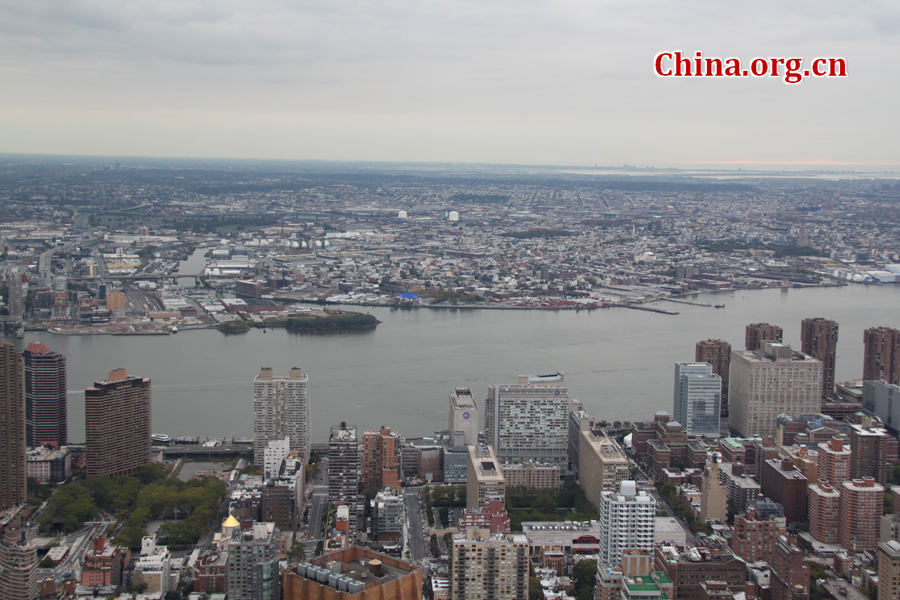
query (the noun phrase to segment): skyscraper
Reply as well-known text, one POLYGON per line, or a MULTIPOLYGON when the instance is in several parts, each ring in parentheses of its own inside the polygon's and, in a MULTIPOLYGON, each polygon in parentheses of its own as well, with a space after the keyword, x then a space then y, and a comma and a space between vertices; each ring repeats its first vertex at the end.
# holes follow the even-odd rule
POLYGON ((743 436, 775 436, 777 428, 776 418, 781 414, 794 416, 818 414, 821 408, 822 372, 822 363, 779 343, 763 342, 759 351, 733 351, 731 360, 730 425, 743 436))
POLYGON ((24 294, 22 282, 22 274, 11 270, 7 272, 9 312, 11 318, 16 325, 21 324, 23 319, 25 294, 24 294))
POLYGON ((838 339, 838 324, 832 320, 817 317, 804 319, 801 324, 801 352, 819 360, 823 363, 823 382, 822 397, 831 400, 834 395, 836 352, 836 346, 838 339))
POLYGON ((329 440, 329 457, 327 474, 328 480, 328 501, 336 505, 347 505, 350 509, 350 521, 351 531, 355 534, 357 518, 357 500, 360 490, 359 486, 361 477, 361 451, 356 427, 347 425, 345 421, 338 427, 332 427, 329 440))
POLYGON ((723 340, 708 339, 698 342, 695 349, 695 362, 705 362, 712 365, 713 373, 721 377, 722 381, 722 407, 721 414, 723 418, 729 415, 728 403, 729 393, 729 381, 731 353, 731 345, 727 342, 723 340))
POLYGON ((851 448, 844 446, 844 438, 835 435, 830 441, 818 444, 818 479, 826 481, 834 488, 839 489, 843 482, 851 479, 851 448))
POLYGON ((652 552, 655 541, 655 520, 656 504, 652 497, 644 491, 637 491, 636 481, 621 481, 620 492, 603 492, 599 511, 600 535, 598 563, 606 564, 614 567, 620 564, 622 552, 627 549, 644 549, 652 552))
POLYGON ((30 447, 48 444, 58 447, 67 445, 67 377, 65 356, 53 351, 41 342, 31 342, 23 353, 25 374, 26 428, 26 445, 30 447))
POLYGON ((568 391, 563 372, 545 375, 520 375, 516 385, 491 385, 484 405, 485 417, 485 436, 501 462, 522 462, 530 460, 555 463, 563 467, 567 465, 568 433, 567 423, 569 404, 568 391))
POLYGON ((401 440, 397 432, 391 432, 390 428, 383 427, 379 430, 363 432, 363 446, 362 489, 375 488, 382 489, 387 486, 397 489, 399 485, 399 469, 401 440))
POLYGON ((39 595, 40 585, 37 578, 38 571, 37 548, 29 542, 25 541, 23 533, 23 539, 19 541, 8 541, 0 538, 0 598, 7 600, 31 600, 39 595))
POLYGON ((861 424, 850 424, 850 447, 851 451, 850 466, 850 475, 852 479, 856 479, 871 476, 877 483, 888 485, 893 482, 893 466, 898 462, 898 440, 881 427, 873 425, 871 418, 863 417, 861 424))
POLYGON ((528 597, 529 577, 529 545, 527 537, 522 534, 491 534, 489 529, 468 528, 463 532, 454 534, 450 551, 450 597, 454 600, 481 600, 489 598, 496 600, 518 600, 528 597))
POLYGON ((151 456, 151 379, 129 376, 126 369, 117 369, 110 372, 107 380, 99 381, 85 391, 86 451, 87 477, 132 475, 140 467, 149 463, 151 456))
POLYGON ((252 528, 246 531, 236 530, 228 546, 228 556, 226 564, 227 574, 227 595, 229 599, 240 600, 276 600, 281 597, 281 581, 278 556, 277 530, 273 522, 254 522, 252 528))
POLYGON ((721 406, 721 396, 722 382, 721 377, 713 373, 712 366, 708 363, 685 363, 677 362, 675 366, 674 393, 674 405, 673 412, 675 420, 685 426, 685 433, 713 437, 719 437, 721 406))
POLYGON ((309 435, 310 427, 309 414, 308 375, 304 375, 301 368, 292 368, 288 377, 274 377, 272 367, 263 367, 254 380, 254 465, 263 466, 264 451, 269 441, 290 438, 290 450, 291 454, 307 463, 309 459, 310 440, 309 435))
POLYGON ((851 552, 862 552, 868 550, 876 550, 879 539, 879 519, 883 511, 883 496, 884 488, 871 477, 865 477, 844 482, 840 489, 840 516, 838 530, 838 543, 851 552))
POLYGON ((25 449, 26 428, 24 386, 24 371, 23 360, 11 344, 0 343, 0 512, 26 500, 26 472, 25 449))
POLYGON ((456 388, 454 393, 449 396, 449 433, 452 439, 454 432, 462 432, 464 436, 464 445, 470 445, 476 444, 478 440, 478 431, 479 419, 478 410, 472 394, 470 388, 456 388))
POLYGON ((745 347, 746 351, 755 351, 759 349, 762 342, 767 341, 781 343, 783 334, 782 328, 776 325, 771 325, 767 323, 754 323, 746 326, 745 337, 745 347))
POLYGON ((878 547, 878 594, 877 596, 879 600, 900 600, 900 543, 894 540, 890 540, 886 542, 879 542, 878 547))
POLYGON ((900 385, 900 330, 882 326, 864 330, 864 356, 863 379, 867 381, 874 380, 882 380, 895 385, 900 385))

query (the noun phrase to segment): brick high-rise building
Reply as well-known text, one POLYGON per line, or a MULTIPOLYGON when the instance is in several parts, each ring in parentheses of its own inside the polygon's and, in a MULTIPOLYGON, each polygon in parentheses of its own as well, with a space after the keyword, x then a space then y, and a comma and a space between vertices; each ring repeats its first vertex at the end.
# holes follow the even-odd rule
POLYGON ((0 512, 26 500, 26 420, 24 386, 24 366, 22 356, 17 353, 12 344, 0 343, 0 512))
POLYGON ((766 341, 780 343, 782 342, 783 332, 782 328, 776 325, 771 325, 767 323, 754 323, 746 326, 745 335, 745 350, 751 352, 760 349, 762 342, 766 341))
POLYGON ((130 549, 108 544, 104 535, 93 538, 91 547, 84 552, 84 563, 81 573, 81 586, 118 586, 122 584, 123 571, 130 561, 131 555, 130 549))
POLYGON ((695 349, 695 362, 705 362, 712 365, 713 373, 721 377, 722 383, 722 396, 721 417, 727 417, 729 413, 728 407, 730 363, 732 349, 730 344, 723 340, 708 339, 698 342, 695 349))
POLYGON ((823 379, 822 398, 830 400, 834 397, 836 350, 836 345, 838 341, 838 324, 832 320, 817 317, 804 319, 801 324, 801 352, 823 362, 823 379))
POLYGON ((396 432, 391 432, 390 428, 383 427, 378 431, 364 431, 363 436, 362 489, 373 488, 382 489, 386 486, 398 489, 399 483, 401 440, 396 432))
POLYGON ((839 528, 838 537, 840 545, 852 552, 859 552, 876 549, 879 538, 880 517, 883 511, 883 495, 884 489, 871 476, 844 482, 839 490, 841 494, 839 528))
POLYGON ((796 522, 803 522, 807 521, 808 499, 808 484, 807 479, 791 459, 767 459, 762 465, 762 490, 764 494, 775 502, 782 505, 784 509, 784 515, 788 524, 796 522))
POLYGON ((782 414, 796 417, 803 415, 818 414, 821 410, 822 362, 779 343, 763 341, 759 350, 732 352, 730 383, 730 425, 744 437, 761 436, 773 436, 777 434, 777 417, 782 414))
POLYGON ((604 491, 617 492, 620 488, 621 482, 629 479, 630 474, 628 457, 615 441, 609 438, 603 429, 594 429, 581 432, 580 464, 579 477, 580 485, 585 491, 586 497, 595 508, 599 509, 604 491))
MULTIPOLYGON (((667 597, 679 600, 703 600, 702 584, 707 581, 716 581, 725 582, 732 593, 743 592, 747 569, 745 561, 735 555, 725 547, 701 546, 686 549, 682 552, 674 545, 657 544, 654 552, 655 568, 666 573, 673 585, 672 593, 667 597)), ((607 600, 619 600, 620 596, 617 595, 607 600)), ((598 563, 598 575, 602 567, 602 563, 598 563)))
POLYGON ((850 425, 851 471, 851 478, 855 479, 870 476, 877 482, 886 486, 893 482, 893 467, 898 461, 898 440, 881 427, 873 426, 870 418, 863 418, 863 423, 850 425))
POLYGON ((839 490, 843 482, 852 479, 851 459, 852 455, 851 447, 845 447, 845 441, 843 437, 835 436, 826 443, 818 443, 818 466, 817 475, 818 479, 824 480, 839 490))
POLYGON ((878 594, 877 596, 879 600, 900 600, 900 543, 894 540, 878 543, 878 594))
POLYGON ((40 585, 37 577, 38 571, 37 547, 23 539, 19 541, 8 541, 0 538, 0 598, 7 600, 31 600, 39 595, 40 585))
POLYGON ((151 379, 129 376, 125 369, 118 369, 110 372, 107 380, 99 381, 85 391, 86 457, 87 477, 132 475, 139 467, 149 464, 151 456, 151 379))
POLYGON ((810 534, 816 541, 826 544, 837 544, 839 537, 839 526, 841 494, 842 485, 833 486, 821 478, 817 483, 810 485, 808 490, 809 498, 809 506, 808 513, 810 534))
POLYGON ((900 385, 900 330, 882 326, 864 330, 864 355, 863 380, 882 380, 895 385, 900 385))
POLYGON ((809 600, 810 567, 804 561, 804 553, 796 544, 796 539, 783 535, 778 537, 772 552, 770 586, 770 600, 809 600))
POLYGON ((48 444, 58 447, 67 445, 67 376, 65 356, 53 351, 41 342, 33 342, 28 345, 23 353, 25 372, 26 429, 26 446, 33 447, 48 444))
POLYGON ((254 379, 254 464, 262 467, 264 463, 264 451, 270 440, 290 439, 290 454, 303 460, 305 465, 309 460, 310 440, 309 433, 310 429, 308 383, 308 375, 304 375, 301 368, 291 368, 289 377, 275 377, 271 367, 263 367, 254 379))
POLYGON ((766 500, 750 503, 745 513, 735 516, 733 532, 729 545, 736 555, 747 562, 753 562, 761 560, 768 562, 771 558, 772 549, 778 535, 785 531, 785 522, 782 505, 766 500))
POLYGON ((467 461, 467 508, 484 508, 489 507, 491 499, 505 499, 505 491, 506 483, 498 461, 491 447, 480 444, 468 446, 467 461))

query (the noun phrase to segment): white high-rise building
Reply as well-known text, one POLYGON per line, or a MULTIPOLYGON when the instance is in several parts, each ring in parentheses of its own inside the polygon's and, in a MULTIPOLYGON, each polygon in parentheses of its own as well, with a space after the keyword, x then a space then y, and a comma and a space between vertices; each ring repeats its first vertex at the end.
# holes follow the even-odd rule
POLYGON ((655 540, 655 521, 656 505, 654 499, 644 491, 637 491, 636 482, 631 480, 621 482, 620 493, 602 492, 599 514, 600 531, 599 556, 598 564, 606 564, 614 567, 620 564, 623 551, 629 549, 641 549, 653 552, 655 540))
POLYGON ((485 435, 501 463, 512 462, 538 461, 567 466, 569 396, 563 372, 545 375, 519 375, 517 385, 490 385, 484 407, 485 421, 485 435))
POLYGON ((265 451, 270 441, 290 438, 290 454, 308 463, 310 446, 309 402, 308 391, 308 376, 303 374, 301 368, 291 368, 289 377, 274 377, 272 367, 263 367, 254 381, 254 464, 264 468, 265 451))
POLYGON ((454 432, 462 432, 464 436, 464 445, 469 446, 478 443, 478 436, 479 414, 474 398, 469 388, 456 388, 454 393, 449 396, 450 409, 449 414, 449 433, 452 441, 454 432))
POLYGON ((743 437, 777 435, 777 417, 783 413, 793 417, 818 414, 821 410, 823 367, 822 362, 799 352, 795 352, 788 346, 779 343, 763 341, 757 351, 733 351, 731 359, 729 397, 730 425, 743 437))
POLYGON ((290 439, 287 437, 281 440, 270 440, 267 445, 264 451, 264 476, 266 480, 278 476, 283 460, 289 456, 290 452, 290 439))
POLYGON ((684 425, 686 433, 711 437, 719 437, 722 390, 722 377, 713 373, 713 366, 708 363, 693 363, 675 362, 674 401, 673 415, 675 420, 684 425))

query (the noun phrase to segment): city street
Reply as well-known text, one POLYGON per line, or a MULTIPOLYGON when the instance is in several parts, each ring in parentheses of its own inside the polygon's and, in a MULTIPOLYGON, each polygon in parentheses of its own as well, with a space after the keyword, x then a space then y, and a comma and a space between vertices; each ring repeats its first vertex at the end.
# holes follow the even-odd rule
POLYGON ((406 488, 405 493, 406 509, 408 522, 410 557, 411 563, 418 563, 427 557, 427 546, 425 540, 424 524, 420 504, 419 488, 406 488))

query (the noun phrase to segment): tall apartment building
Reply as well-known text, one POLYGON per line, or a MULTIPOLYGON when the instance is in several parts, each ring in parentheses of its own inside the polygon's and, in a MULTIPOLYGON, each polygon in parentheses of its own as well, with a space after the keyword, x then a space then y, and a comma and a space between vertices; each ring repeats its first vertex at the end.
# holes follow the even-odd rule
POLYGON ((851 471, 851 478, 855 479, 869 476, 874 478, 876 482, 885 485, 892 483, 893 479, 893 467, 898 461, 898 440, 881 427, 873 426, 871 419, 863 418, 862 423, 850 425, 851 471))
POLYGON ((151 379, 129 376, 126 369, 117 369, 109 373, 108 379, 96 382, 85 390, 86 448, 87 477, 130 475, 151 461, 151 379))
POLYGON ((738 557, 747 562, 770 561, 773 547, 778 535, 785 531, 785 519, 781 505, 764 498, 764 500, 749 503, 746 513, 735 515, 733 532, 730 542, 730 547, 738 557))
POLYGON ((781 534, 774 545, 771 559, 770 594, 770 600, 809 600, 810 568, 804 560, 804 553, 796 544, 796 539, 781 534))
POLYGON ((383 427, 376 431, 367 431, 363 433, 363 449, 362 480, 361 485, 363 489, 372 488, 382 489, 386 486, 398 489, 400 478, 400 456, 402 440, 396 432, 391 432, 390 428, 383 427))
POLYGON ((468 446, 467 489, 467 508, 487 508, 492 499, 505 499, 505 479, 500 468, 500 465, 491 447, 483 444, 479 444, 472 446, 468 446))
POLYGON ((529 544, 525 534, 491 534, 489 529, 468 528, 464 533, 454 534, 450 554, 450 599, 455 600, 518 600, 528 597, 529 569, 528 561, 529 544))
POLYGON ((879 418, 884 424, 886 429, 896 438, 900 433, 900 386, 881 380, 875 381, 863 381, 863 410, 879 418))
POLYGON ((617 492, 621 487, 621 483, 630 477, 629 460, 617 443, 613 440, 601 429, 593 429, 581 432, 579 483, 589 500, 598 510, 601 504, 603 492, 617 492))
POLYGON ((652 551, 655 540, 655 517, 656 505, 652 497, 643 491, 638 491, 634 481, 622 481, 619 493, 603 491, 599 512, 600 534, 598 563, 609 565, 614 567, 620 564, 622 552, 627 549, 642 549, 652 551))
POLYGON ((479 412, 470 388, 456 388, 453 394, 449 395, 449 433, 462 432, 465 445, 473 445, 478 442, 479 412))
POLYGON ((0 538, 0 598, 7 600, 32 600, 39 596, 40 584, 37 578, 38 570, 37 547, 26 541, 23 533, 23 539, 19 541, 11 541, 0 538))
POLYGON ((762 464, 762 490, 764 494, 775 502, 782 505, 787 523, 802 522, 807 521, 808 501, 808 479, 797 467, 794 459, 780 459, 776 458, 767 460, 762 464))
POLYGON ((227 597, 231 600, 278 600, 281 596, 281 575, 279 571, 277 536, 278 531, 273 523, 255 522, 250 530, 243 531, 239 528, 233 532, 233 537, 228 546, 227 573, 227 597))
POLYGON ((24 384, 24 361, 11 344, 0 343, 0 512, 26 500, 26 422, 24 384))
POLYGON ((762 342, 766 341, 780 343, 782 342, 783 332, 782 328, 776 325, 771 325, 767 323, 754 323, 746 326, 745 333, 745 349, 749 352, 755 351, 761 348, 762 342))
POLYGON ((356 427, 348 426, 345 422, 341 422, 340 426, 331 428, 329 444, 328 479, 328 499, 331 504, 348 506, 350 511, 350 521, 351 537, 355 537, 359 510, 358 499, 360 488, 362 455, 356 427))
POLYGON ((684 425, 686 434, 701 435, 712 437, 719 437, 720 422, 722 387, 722 378, 714 373, 710 363, 690 363, 676 362, 675 367, 673 416, 675 420, 684 425))
POLYGON ((58 447, 67 445, 67 376, 65 356, 53 351, 41 342, 31 342, 23 353, 25 373, 26 433, 26 446, 33 447, 48 444, 58 447))
POLYGON ((8 270, 7 274, 9 314, 13 322, 17 325, 23 323, 23 315, 25 308, 25 293, 23 287, 22 274, 16 271, 8 270))
MULTIPOLYGON (((667 597, 680 600, 710 600, 701 587, 703 583, 709 581, 724 582, 732 593, 744 592, 747 568, 744 560, 736 556, 726 548, 713 545, 690 548, 681 551, 674 545, 661 544, 656 546, 654 556, 656 568, 666 573, 673 586, 672 593, 667 597)), ((620 600, 618 596, 607 600, 620 600)))
POLYGON ((130 549, 108 544, 105 536, 100 535, 94 538, 90 547, 85 551, 83 566, 81 573, 81 586, 120 586, 123 581, 123 573, 131 558, 131 553, 130 549))
POLYGON ((569 467, 577 474, 580 469, 580 450, 582 435, 582 431, 587 431, 594 428, 596 422, 583 409, 583 405, 579 402, 571 402, 568 421, 568 455, 569 467))
POLYGON ((835 382, 836 346, 838 339, 838 324, 832 320, 817 317, 804 319, 801 324, 801 352, 823 362, 823 380, 822 397, 829 400, 833 399, 835 382))
POLYGON ((882 326, 864 330, 864 353, 863 380, 870 381, 882 380, 895 385, 900 385, 900 330, 882 326))
POLYGON ((720 376, 722 380, 722 410, 721 415, 726 418, 729 414, 728 406, 729 400, 730 362, 732 349, 730 344, 723 340, 709 339, 698 342, 695 349, 695 362, 705 362, 711 364, 713 369, 713 373, 720 376))
POLYGON ((878 593, 877 598, 880 600, 900 600, 900 544, 895 540, 878 543, 878 593))
POLYGON ((819 413, 821 408, 822 370, 821 362, 779 343, 763 342, 758 351, 733 352, 731 361, 730 424, 742 437, 763 436, 774 436, 777 432, 777 417, 782 414, 795 416, 819 413))
POLYGON ((843 482, 852 479, 851 458, 852 454, 851 447, 845 447, 843 437, 834 436, 826 443, 818 443, 818 468, 817 473, 818 479, 827 481, 832 486, 839 489, 843 482))
POLYGON ((372 513, 372 534, 374 541, 384 544, 385 543, 397 542, 401 540, 405 522, 404 499, 403 495, 398 495, 399 488, 389 488, 377 493, 375 498, 371 501, 372 513))
POLYGON ((821 478, 818 482, 809 486, 809 505, 808 514, 810 535, 818 542, 826 544, 838 544, 839 534, 840 505, 842 484, 835 486, 821 478))
POLYGON ((880 517, 883 511, 883 495, 884 489, 871 476, 844 482, 840 489, 841 499, 838 537, 840 545, 852 552, 860 552, 876 549, 879 538, 880 517))
POLYGON ((269 441, 290 438, 290 451, 293 456, 301 458, 306 464, 309 460, 310 440, 309 400, 308 391, 308 375, 304 375, 301 368, 291 368, 288 377, 275 377, 271 367, 263 367, 254 379, 254 464, 263 467, 264 451, 269 441))
POLYGON ((519 375, 517 385, 490 385, 484 406, 486 439, 493 447, 497 457, 504 462, 520 462, 531 460, 555 463, 565 467, 567 463, 567 444, 568 428, 567 423, 569 404, 568 391, 562 372, 548 375, 519 375))
POLYGON ((720 475, 720 459, 714 455, 707 463, 705 467, 701 484, 701 501, 700 520, 704 522, 711 520, 725 521, 727 517, 727 510, 728 492, 727 487, 720 475))

